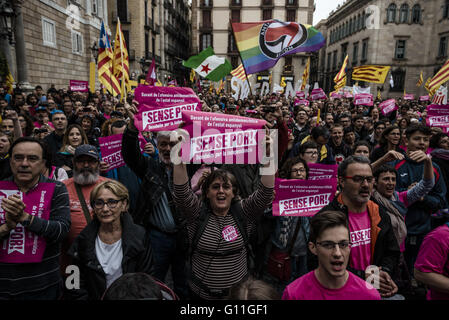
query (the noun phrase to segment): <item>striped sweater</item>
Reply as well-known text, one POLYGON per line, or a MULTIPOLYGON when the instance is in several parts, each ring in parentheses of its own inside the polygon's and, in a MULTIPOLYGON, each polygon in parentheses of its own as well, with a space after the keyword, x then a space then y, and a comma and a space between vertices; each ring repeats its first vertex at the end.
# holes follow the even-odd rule
MULTIPOLYGON (((191 262, 192 273, 197 277, 210 289, 224 289, 229 288, 243 279, 248 274, 247 257, 247 251, 237 225, 232 215, 218 216, 212 214, 203 233, 200 238, 197 247, 193 251, 191 262), (238 236, 231 241, 225 240, 221 231, 227 227, 236 231, 238 236), (208 255, 197 252, 198 251, 219 252, 238 250, 237 253, 220 257, 208 255)), ((187 225, 189 241, 191 243, 198 227, 198 219, 203 203, 192 191, 188 183, 181 185, 174 185, 174 200, 177 207, 184 214, 187 221, 187 225)), ((255 228, 255 223, 257 216, 263 213, 264 209, 270 205, 272 201, 273 189, 260 184, 258 189, 246 199, 241 201, 243 215, 247 220, 247 232, 249 237, 255 228)), ((211 296, 199 288, 195 283, 191 283, 191 288, 196 294, 205 299, 218 299, 211 296)))

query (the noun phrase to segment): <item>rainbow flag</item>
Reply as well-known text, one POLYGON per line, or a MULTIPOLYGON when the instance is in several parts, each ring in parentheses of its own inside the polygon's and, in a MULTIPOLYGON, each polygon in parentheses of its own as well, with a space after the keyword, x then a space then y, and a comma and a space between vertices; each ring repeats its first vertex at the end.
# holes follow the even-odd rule
POLYGON ((281 57, 300 52, 310 52, 318 50, 325 45, 325 40, 322 34, 316 29, 310 25, 302 24, 295 22, 285 22, 275 19, 263 21, 246 23, 232 23, 236 43, 239 51, 247 74, 251 74, 268 69, 274 66, 281 57))

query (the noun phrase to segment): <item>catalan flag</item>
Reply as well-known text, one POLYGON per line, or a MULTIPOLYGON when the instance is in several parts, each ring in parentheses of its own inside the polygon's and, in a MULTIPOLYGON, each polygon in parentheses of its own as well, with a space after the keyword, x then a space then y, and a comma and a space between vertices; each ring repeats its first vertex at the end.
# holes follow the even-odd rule
POLYGON ((223 90, 225 82, 224 78, 220 80, 220 85, 219 83, 218 91, 216 92, 220 93, 221 91, 222 90, 223 90))
POLYGON ((246 74, 243 65, 244 64, 240 64, 237 68, 231 71, 231 74, 236 77, 243 81, 246 81, 246 74))
POLYGON ((130 91, 129 78, 129 59, 126 44, 123 33, 121 27, 120 21, 118 18, 117 24, 116 35, 114 44, 113 61, 113 65, 114 75, 123 82, 122 86, 121 99, 126 96, 126 90, 130 91))
POLYGON ((244 23, 232 23, 232 26, 238 49, 247 74, 251 74, 266 70, 274 66, 281 57, 300 52, 312 52, 318 50, 325 45, 325 40, 322 34, 316 29, 310 25, 301 24, 296 22, 285 22, 274 19, 264 21, 244 23))
POLYGON ((354 68, 352 74, 352 79, 354 80, 375 83, 383 84, 388 73, 390 69, 390 66, 364 65, 366 66, 356 67, 354 68))
POLYGON ((436 90, 432 92, 431 91, 429 87, 429 85, 432 79, 433 78, 429 77, 426 82, 424 86, 426 90, 427 90, 430 95, 433 95, 436 90))
POLYGON ((104 23, 102 22, 100 34, 99 44, 98 59, 98 64, 97 68, 98 72, 99 80, 106 90, 114 96, 117 96, 120 92, 120 85, 116 77, 114 76, 113 71, 112 58, 113 54, 109 38, 105 30, 104 23))
POLYGON ((346 81, 347 79, 346 74, 340 81, 335 84, 334 88, 337 93, 338 93, 339 90, 345 86, 346 86, 346 81))
POLYGON ((310 67, 310 57, 309 57, 305 68, 303 73, 302 80, 301 88, 300 89, 301 91, 304 90, 307 84, 309 79, 310 67))
POLYGON ((423 83, 423 71, 421 71, 419 79, 417 83, 417 87, 420 87, 423 83))
POLYGON ((344 60, 343 64, 340 70, 337 74, 334 79, 334 83, 336 84, 340 82, 341 82, 342 79, 346 77, 346 68, 348 63, 349 55, 347 55, 344 60))
POLYGON ((447 60, 445 64, 442 67, 432 79, 428 86, 432 95, 441 85, 449 80, 449 60, 447 60))

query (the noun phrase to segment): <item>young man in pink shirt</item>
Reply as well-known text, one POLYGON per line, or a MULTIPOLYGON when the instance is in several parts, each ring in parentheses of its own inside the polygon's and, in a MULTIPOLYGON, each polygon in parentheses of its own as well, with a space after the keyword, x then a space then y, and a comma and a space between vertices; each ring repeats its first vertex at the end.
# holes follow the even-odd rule
POLYGON ((346 216, 343 212, 337 211, 324 211, 317 214, 311 219, 310 226, 310 236, 309 249, 318 259, 318 268, 310 272, 299 278, 287 286, 283 294, 282 300, 380 300, 380 294, 372 285, 350 272, 346 270, 349 260, 351 246, 349 229, 346 216))

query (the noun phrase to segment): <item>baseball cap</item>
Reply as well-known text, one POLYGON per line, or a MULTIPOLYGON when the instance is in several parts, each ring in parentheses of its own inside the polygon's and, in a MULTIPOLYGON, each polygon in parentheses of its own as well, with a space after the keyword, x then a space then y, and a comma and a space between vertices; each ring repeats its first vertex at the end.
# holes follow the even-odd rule
POLYGON ((47 108, 44 106, 41 105, 39 106, 35 109, 36 112, 41 111, 47 111, 47 108))
POLYGON ((91 157, 97 160, 99 160, 99 155, 96 148, 93 145, 85 144, 76 148, 74 158, 75 159, 81 156, 86 155, 91 157))

